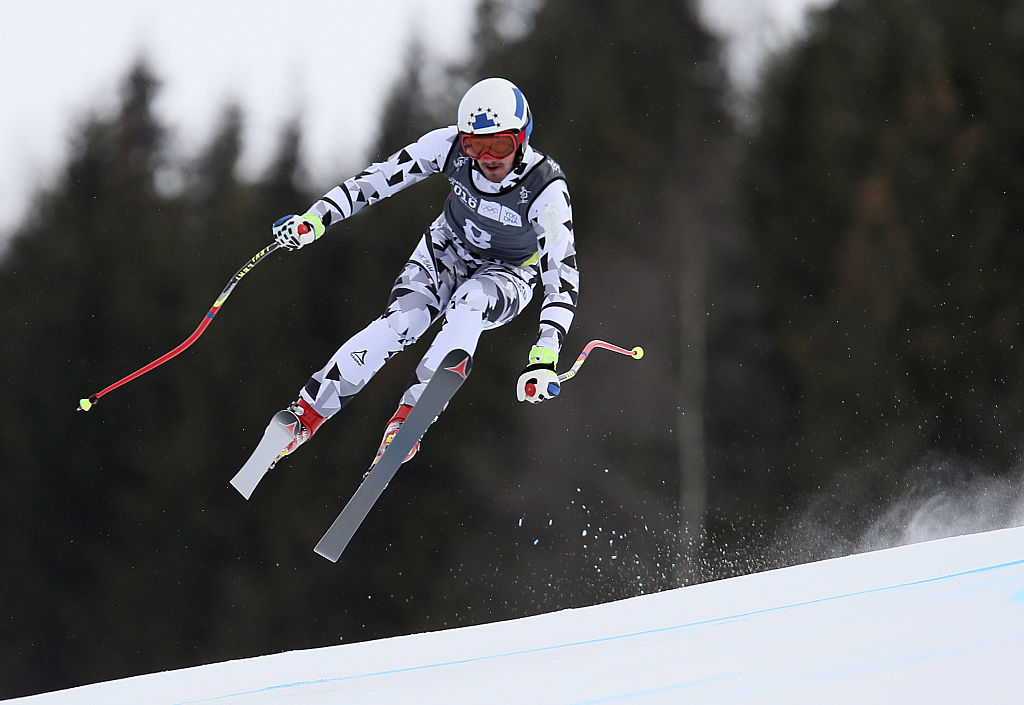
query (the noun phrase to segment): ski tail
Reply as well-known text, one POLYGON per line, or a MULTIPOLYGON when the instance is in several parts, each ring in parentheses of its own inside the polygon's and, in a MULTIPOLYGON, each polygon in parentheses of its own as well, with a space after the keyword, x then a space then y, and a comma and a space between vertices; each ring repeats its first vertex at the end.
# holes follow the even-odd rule
POLYGON ((471 371, 472 356, 464 350, 456 349, 447 354, 398 432, 377 464, 371 467, 357 490, 316 546, 315 552, 333 562, 338 560, 357 530, 389 483, 408 454, 465 381, 471 371))
POLYGON ((238 490, 245 499, 249 499, 258 483, 274 465, 281 454, 295 436, 294 429, 300 422, 292 411, 285 410, 276 413, 268 425, 261 440, 247 461, 231 480, 230 484, 238 490))

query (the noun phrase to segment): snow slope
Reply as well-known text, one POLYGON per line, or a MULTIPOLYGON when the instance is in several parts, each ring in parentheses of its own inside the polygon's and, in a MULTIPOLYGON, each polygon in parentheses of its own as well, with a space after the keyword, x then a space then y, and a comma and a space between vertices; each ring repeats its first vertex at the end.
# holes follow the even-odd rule
POLYGON ((249 659, 143 676, 7 701, 27 705, 125 704, 338 705, 348 703, 485 704, 684 703, 1020 703, 1024 697, 1016 675, 1024 655, 1024 527, 934 541, 756 574, 586 608, 473 627, 249 659))

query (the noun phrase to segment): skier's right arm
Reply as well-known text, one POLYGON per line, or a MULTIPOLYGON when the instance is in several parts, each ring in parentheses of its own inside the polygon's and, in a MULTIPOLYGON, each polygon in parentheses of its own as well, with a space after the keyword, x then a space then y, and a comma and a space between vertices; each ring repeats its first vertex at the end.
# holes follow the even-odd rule
POLYGON ((442 170, 445 161, 458 134, 457 127, 451 126, 428 132, 415 142, 394 153, 384 161, 372 164, 363 171, 332 189, 310 206, 307 213, 301 216, 293 215, 285 216, 274 223, 275 241, 287 249, 297 249, 319 238, 327 226, 349 217, 363 208, 391 195, 442 170), (307 231, 300 235, 299 230, 307 231))
POLYGON ((351 216, 363 208, 391 195, 442 170, 445 161, 458 134, 457 128, 451 126, 430 131, 413 143, 396 152, 383 161, 371 165, 362 172, 333 188, 313 204, 304 216, 286 216, 275 223, 274 229, 275 239, 287 249, 296 249, 318 238, 326 227, 351 216), (305 241, 299 236, 289 238, 285 235, 279 235, 278 229, 290 224, 297 229, 303 223, 314 230, 313 237, 306 236, 305 241))

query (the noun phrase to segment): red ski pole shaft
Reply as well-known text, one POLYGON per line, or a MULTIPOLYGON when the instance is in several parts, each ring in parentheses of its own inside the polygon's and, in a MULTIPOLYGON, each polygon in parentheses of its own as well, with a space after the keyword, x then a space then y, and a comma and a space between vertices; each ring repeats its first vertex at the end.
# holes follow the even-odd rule
POLYGON ((77 411, 89 411, 98 400, 110 392, 151 371, 179 354, 188 348, 203 334, 233 290, 239 281, 254 267, 268 255, 278 249, 279 245, 275 242, 256 253, 229 281, 195 331, 185 340, 172 350, 159 357, 148 364, 87 398, 80 399, 77 411))

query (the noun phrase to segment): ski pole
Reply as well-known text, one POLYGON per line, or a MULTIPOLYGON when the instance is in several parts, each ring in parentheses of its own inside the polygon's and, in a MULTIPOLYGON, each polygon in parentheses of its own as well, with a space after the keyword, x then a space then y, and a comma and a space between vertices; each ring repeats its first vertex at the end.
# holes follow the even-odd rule
POLYGON ((643 358, 644 352, 643 347, 637 346, 631 349, 627 349, 599 340, 592 340, 585 346, 575 362, 568 371, 558 376, 559 382, 562 383, 574 377, 585 362, 593 349, 600 348, 638 359, 643 358))
POLYGON ((77 411, 88 411, 95 405, 98 400, 110 392, 145 374, 181 353, 196 341, 204 332, 239 281, 254 267, 268 255, 280 247, 276 242, 269 245, 255 254, 229 281, 227 285, 214 302, 212 307, 192 334, 177 347, 134 372, 91 396, 80 400, 77 411))
MULTIPOLYGON (((621 354, 633 357, 635 359, 641 359, 644 354, 643 347, 637 346, 631 349, 627 349, 599 340, 593 340, 587 343, 570 369, 558 376, 559 385, 574 377, 588 358, 589 354, 596 348, 606 349, 621 354)), ((532 381, 525 384, 525 390, 528 396, 532 397, 536 393, 536 388, 532 381)), ((555 397, 558 393, 558 389, 553 384, 549 385, 555 397)))

